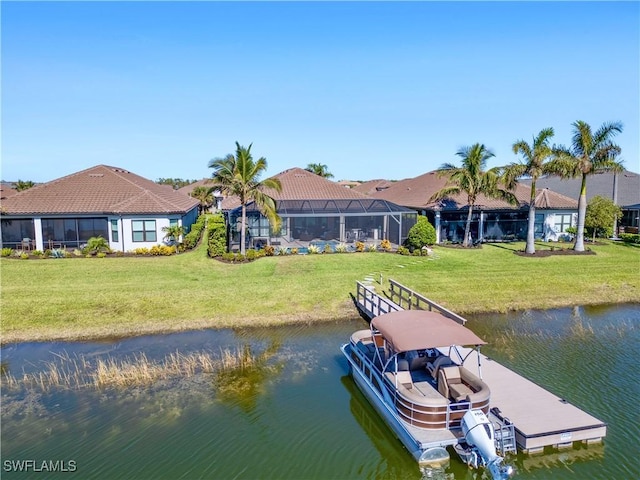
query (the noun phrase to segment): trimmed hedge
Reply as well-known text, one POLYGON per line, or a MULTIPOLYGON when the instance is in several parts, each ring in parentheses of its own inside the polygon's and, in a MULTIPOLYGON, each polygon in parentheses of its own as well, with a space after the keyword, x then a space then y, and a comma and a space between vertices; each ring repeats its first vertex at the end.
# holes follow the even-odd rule
POLYGON ((196 247, 201 238, 204 228, 205 228, 208 215, 200 215, 195 223, 191 227, 190 232, 184 236, 183 245, 184 249, 192 249, 196 247))
POLYGON ((211 217, 208 222, 208 255, 211 257, 218 257, 223 256, 226 252, 226 227, 224 218, 220 213, 211 217))
POLYGON ((623 242, 627 243, 636 244, 640 244, 640 234, 622 233, 624 234, 620 234, 620 238, 621 238, 623 242))

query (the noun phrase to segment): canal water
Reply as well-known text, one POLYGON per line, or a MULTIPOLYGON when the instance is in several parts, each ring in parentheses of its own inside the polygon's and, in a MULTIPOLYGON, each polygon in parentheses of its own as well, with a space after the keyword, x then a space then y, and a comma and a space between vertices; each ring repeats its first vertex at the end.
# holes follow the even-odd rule
MULTIPOLYGON (((2 347, 2 371, 16 377, 43 369, 47 363, 66 359, 126 358, 144 353, 149 360, 160 359, 171 353, 220 352, 222 348, 249 348, 259 359, 252 369, 225 377, 210 373, 160 381, 152 386, 97 390, 92 388, 70 389, 8 388, 3 378, 1 440, 2 478, 263 479, 420 479, 422 475, 415 463, 353 384, 339 348, 354 330, 367 327, 364 321, 352 320, 327 324, 274 328, 191 332, 89 343, 32 343, 2 347)), ((640 478, 640 394, 638 368, 640 361, 640 305, 620 305, 471 316, 469 326, 489 343, 483 352, 609 424, 605 444, 529 456, 512 456, 507 460, 515 466, 517 479, 595 479, 622 480, 640 478)), ((470 480, 488 477, 468 469, 452 455, 450 467, 437 478, 470 480)))

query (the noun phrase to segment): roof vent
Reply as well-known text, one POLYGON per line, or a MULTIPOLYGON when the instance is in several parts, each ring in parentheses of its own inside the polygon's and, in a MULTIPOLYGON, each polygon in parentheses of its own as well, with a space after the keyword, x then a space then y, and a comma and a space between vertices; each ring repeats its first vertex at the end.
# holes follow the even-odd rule
POLYGON ((102 177, 105 175, 103 174, 95 173, 91 173, 90 172, 89 177, 102 177))

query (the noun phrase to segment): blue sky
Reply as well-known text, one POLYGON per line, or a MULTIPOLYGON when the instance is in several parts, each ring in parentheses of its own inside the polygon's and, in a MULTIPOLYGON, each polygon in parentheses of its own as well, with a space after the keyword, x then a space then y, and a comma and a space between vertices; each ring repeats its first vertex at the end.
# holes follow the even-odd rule
POLYGON ((625 131, 617 137, 627 169, 639 172, 640 62, 640 4, 636 2, 281 2, 65 2, 1 2, 2 31, 2 180, 48 181, 98 164, 116 165, 153 180, 163 177, 195 179, 211 176, 208 160, 234 152, 236 142, 253 145, 252 154, 268 159, 268 175, 313 163, 326 164, 336 179, 410 178, 437 168, 444 162, 458 163, 457 150, 480 141, 497 154, 490 167, 517 160, 510 147, 518 139, 531 140, 543 127, 555 128, 555 143, 570 144, 572 122, 583 119, 595 128, 608 121, 623 121, 625 131))

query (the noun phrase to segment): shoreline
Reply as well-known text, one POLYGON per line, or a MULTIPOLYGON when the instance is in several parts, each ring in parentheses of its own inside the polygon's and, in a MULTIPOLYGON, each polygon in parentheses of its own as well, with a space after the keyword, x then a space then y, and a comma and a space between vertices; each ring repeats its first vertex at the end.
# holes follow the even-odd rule
MULTIPOLYGON (((309 325, 343 321, 354 321, 358 319, 366 321, 360 314, 354 305, 351 312, 345 309, 344 314, 339 316, 331 315, 323 317, 314 316, 313 318, 307 313, 282 317, 274 316, 273 318, 247 319, 240 321, 236 319, 211 319, 195 321, 186 321, 179 324, 166 321, 148 323, 106 330, 106 326, 101 328, 76 330, 67 331, 63 334, 51 332, 47 329, 40 329, 26 333, 2 334, 0 341, 0 348, 24 343, 87 342, 98 342, 123 340, 143 336, 176 334, 177 333, 202 330, 218 330, 238 328, 262 328, 299 325, 304 324, 309 325)), ((624 302, 567 304, 560 304, 545 308, 537 308, 530 306, 523 306, 519 308, 499 309, 487 311, 461 312, 462 316, 477 314, 504 314, 508 312, 531 310, 543 311, 581 306, 630 305, 640 305, 637 301, 624 301, 624 302)))

